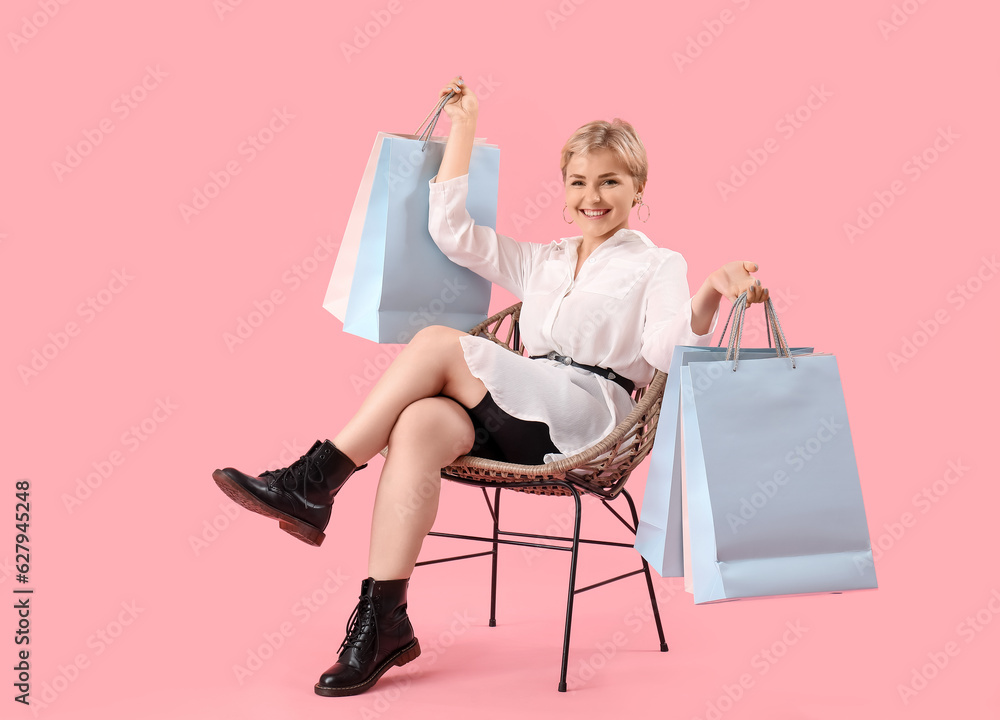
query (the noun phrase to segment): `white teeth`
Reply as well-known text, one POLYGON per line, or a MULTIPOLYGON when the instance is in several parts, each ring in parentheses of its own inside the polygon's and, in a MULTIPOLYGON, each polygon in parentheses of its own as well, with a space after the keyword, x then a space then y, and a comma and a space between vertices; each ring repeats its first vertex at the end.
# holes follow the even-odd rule
POLYGON ((598 217, 607 214, 608 210, 602 211, 593 211, 583 210, 582 212, 589 217, 598 217))

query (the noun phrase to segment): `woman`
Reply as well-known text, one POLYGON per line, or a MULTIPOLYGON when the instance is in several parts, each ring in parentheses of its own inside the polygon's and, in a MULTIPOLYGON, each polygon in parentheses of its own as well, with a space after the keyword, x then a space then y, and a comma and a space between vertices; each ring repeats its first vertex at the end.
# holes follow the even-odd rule
POLYGON ((319 441, 291 466, 252 477, 232 468, 214 471, 219 488, 249 509, 279 521, 280 527, 308 543, 320 545, 338 489, 386 445, 390 448, 378 485, 373 514, 368 572, 336 663, 322 675, 314 690, 321 695, 351 695, 366 691, 390 667, 414 660, 421 652, 406 612, 406 589, 423 540, 432 527, 438 507, 441 469, 465 453, 531 465, 574 454, 599 441, 632 410, 631 388, 646 386, 657 368, 668 369, 674 344, 710 344, 723 294, 733 302, 745 290, 750 303, 766 301, 769 293, 749 273, 758 267, 750 261, 730 262, 709 275, 693 298, 689 296, 684 258, 677 252, 654 245, 643 233, 628 228, 629 210, 641 202, 647 172, 645 150, 629 123, 599 121, 580 127, 563 148, 562 167, 565 189, 564 221, 578 224, 583 234, 548 243, 519 242, 473 222, 464 206, 479 103, 458 75, 440 94, 455 92, 444 107, 452 122, 439 173, 429 182, 431 236, 447 256, 522 298, 520 329, 529 357, 515 355, 489 340, 443 326, 426 327, 403 349, 332 443, 319 441))

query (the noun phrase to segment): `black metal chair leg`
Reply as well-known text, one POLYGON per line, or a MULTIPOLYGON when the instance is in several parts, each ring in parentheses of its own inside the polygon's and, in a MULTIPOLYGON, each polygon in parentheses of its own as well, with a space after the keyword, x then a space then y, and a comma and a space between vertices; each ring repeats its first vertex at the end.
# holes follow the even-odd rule
POLYGON ((496 627, 496 597, 497 583, 498 549, 499 545, 497 542, 499 531, 500 495, 501 488, 497 487, 495 491, 493 539, 492 565, 491 607, 490 612, 489 627, 496 627))
MULTIPOLYGON (((661 652, 667 652, 668 648, 663 630, 657 602, 649 568, 648 563, 644 557, 641 557, 643 568, 650 597, 652 609, 659 638, 661 652)), ((632 498, 626 489, 623 489, 622 493, 626 498, 629 505, 633 522, 633 527, 638 528, 638 519, 635 507, 632 498)))
POLYGON ((566 678, 567 674, 571 624, 574 598, 575 594, 575 581, 582 510, 580 496, 576 488, 565 484, 572 492, 575 505, 575 517, 569 578, 569 586, 567 604, 562 661, 560 679, 558 687, 558 692, 567 692, 566 678))
POLYGON ((648 588, 654 617, 660 642, 660 648, 661 652, 667 652, 669 648, 666 642, 657 603, 649 569, 648 563, 643 557, 642 562, 648 588))

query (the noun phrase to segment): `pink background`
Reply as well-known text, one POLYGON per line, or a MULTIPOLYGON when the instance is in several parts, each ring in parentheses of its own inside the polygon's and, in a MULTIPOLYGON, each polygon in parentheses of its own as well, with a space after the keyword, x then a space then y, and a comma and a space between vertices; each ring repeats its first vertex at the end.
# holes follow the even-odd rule
MULTIPOLYGON (((0 590, 13 598, 14 482, 31 480, 32 695, 54 699, 39 715, 52 718, 383 717, 591 716, 769 718, 1000 717, 995 671, 1000 633, 1000 575, 994 555, 997 499, 995 340, 986 325, 998 298, 995 271, 998 146, 996 4, 979 2, 713 2, 695 3, 506 2, 490 9, 468 2, 236 3, 223 14, 211 0, 162 3, 10 0, 0 17, 4 109, 0 233, 4 421, 0 590), (409 610, 425 654, 356 698, 320 698, 311 686, 333 661, 367 567, 368 533, 381 456, 340 493, 324 546, 312 549, 245 510, 230 519, 210 472, 226 465, 257 471, 286 464, 346 423, 366 391, 352 382, 393 349, 349 335, 321 305, 334 260, 327 257, 294 288, 282 276, 312 255, 321 236, 339 244, 376 131, 412 133, 450 77, 461 73, 481 100, 479 134, 502 148, 499 231, 536 243, 577 233, 560 219, 562 196, 548 193, 565 139, 585 121, 623 117, 635 125, 649 152, 648 223, 630 221, 656 242, 685 254, 692 292, 715 267, 737 259, 757 261, 791 344, 836 353, 842 376, 881 586, 875 591, 694 606, 680 579, 656 579, 670 652, 659 654, 643 581, 636 577, 578 596, 570 657, 570 693, 557 693, 568 556, 501 549, 498 627, 488 628, 490 562, 479 559, 416 569, 409 610), (276 289, 285 301, 232 353, 222 338, 276 289), (186 221, 178 207, 234 160, 240 172, 204 210, 186 221), (716 185, 765 144, 773 150, 742 186, 724 198, 716 185), (75 168, 59 176, 53 165, 104 121, 101 142, 75 168), (278 110, 294 116, 253 158, 239 150, 278 110), (24 379, 19 370, 72 322, 77 330, 39 372, 24 379), (78 482, 113 457, 120 462, 87 498, 67 508, 78 482), (278 647, 241 683, 233 669, 268 642, 278 647), (843 226, 878 202, 875 221, 852 241, 843 226), (540 197, 549 207, 523 228, 515 218, 540 197), (803 121, 790 134, 778 123, 798 110, 803 121), (892 361, 910 341, 920 346, 903 362, 892 361), (121 102, 147 76, 133 108, 121 102), (912 157, 929 158, 918 177, 912 157), (793 645, 787 623, 803 628, 793 645)), ((485 533, 491 525, 479 491, 446 484, 436 530, 485 533)), ((568 522, 569 500, 507 495, 504 510, 524 531, 551 532, 568 522)), ((638 566, 636 551, 585 547, 581 553, 580 586, 638 566)), ((12 700, 15 612, 0 619, 3 717, 31 715, 12 700)), ((584 502, 584 534, 628 540, 624 529, 592 500, 584 502)), ((420 559, 485 549, 430 537, 420 559)), ((648 460, 629 481, 638 502, 645 484, 648 460)), ((492 310, 515 300, 495 287, 492 310)))

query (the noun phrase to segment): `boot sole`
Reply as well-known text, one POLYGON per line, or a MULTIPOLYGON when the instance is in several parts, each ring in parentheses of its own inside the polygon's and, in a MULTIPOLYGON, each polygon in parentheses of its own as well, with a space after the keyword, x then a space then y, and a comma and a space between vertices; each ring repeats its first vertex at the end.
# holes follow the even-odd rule
POLYGON ((368 689, 391 667, 404 665, 419 656, 421 652, 418 641, 415 637, 412 641, 384 659, 369 678, 363 682, 353 685, 341 687, 331 687, 323 686, 318 683, 314 687, 316 694, 323 696, 343 696, 359 694, 364 692, 368 689))
POLYGON ((237 483, 219 469, 213 471, 213 478, 220 489, 235 502, 248 510, 279 521, 279 528, 311 546, 320 546, 325 538, 324 532, 317 528, 266 504, 237 483))

